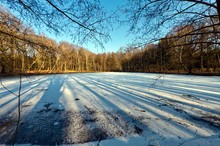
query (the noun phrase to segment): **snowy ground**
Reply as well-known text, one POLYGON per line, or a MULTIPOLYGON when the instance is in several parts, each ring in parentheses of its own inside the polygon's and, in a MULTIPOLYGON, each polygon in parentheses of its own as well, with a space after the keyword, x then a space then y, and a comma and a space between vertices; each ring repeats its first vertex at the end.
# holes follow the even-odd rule
MULTIPOLYGON (((199 76, 177 75, 144 74, 140 73, 80 73, 78 74, 70 74, 39 76, 23 77, 22 82, 21 98, 22 104, 22 116, 16 143, 21 144, 65 144, 88 145, 97 145, 101 146, 112 145, 166 146, 211 145, 215 146, 220 145, 220 77, 205 77, 199 76)), ((12 143, 17 117, 17 98, 19 83, 19 79, 15 77, 2 79, 2 84, 15 94, 12 94, 0 85, 0 144, 12 143)))

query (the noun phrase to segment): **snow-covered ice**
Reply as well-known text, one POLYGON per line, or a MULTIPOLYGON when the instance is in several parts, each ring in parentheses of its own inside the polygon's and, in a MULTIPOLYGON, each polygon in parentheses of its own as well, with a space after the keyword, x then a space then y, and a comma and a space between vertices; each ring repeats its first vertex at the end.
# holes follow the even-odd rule
MULTIPOLYGON (((62 74, 22 77, 21 99, 22 105, 21 121, 16 142, 19 144, 64 144, 87 145, 115 145, 172 146, 203 145, 202 146, 212 145, 215 146, 220 145, 220 77, 214 76, 171 75, 167 75, 144 73, 77 73, 73 74, 62 74)), ((11 78, 1 78, 2 83, 8 90, 0 86, 0 143, 4 144, 11 143, 14 136, 15 127, 17 118, 17 97, 19 86, 19 78, 15 77, 11 78), (8 91, 9 89, 13 94, 8 91)))

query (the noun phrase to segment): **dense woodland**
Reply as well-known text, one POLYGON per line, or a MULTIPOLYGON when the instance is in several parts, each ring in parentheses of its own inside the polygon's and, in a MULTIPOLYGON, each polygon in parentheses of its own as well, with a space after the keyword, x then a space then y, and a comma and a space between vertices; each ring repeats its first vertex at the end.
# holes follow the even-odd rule
POLYGON ((84 48, 67 42, 62 42, 58 43, 54 40, 50 39, 43 35, 36 35, 32 28, 25 26, 20 20, 4 9, 1 9, 0 14, 0 73, 34 73, 71 72, 95 72, 110 71, 155 72, 174 72, 178 73, 209 72, 220 72, 220 38, 219 25, 215 25, 216 18, 211 18, 203 19, 200 23, 175 26, 164 38, 159 39, 152 43, 146 45, 136 46, 130 45, 119 49, 118 52, 95 54, 84 48))

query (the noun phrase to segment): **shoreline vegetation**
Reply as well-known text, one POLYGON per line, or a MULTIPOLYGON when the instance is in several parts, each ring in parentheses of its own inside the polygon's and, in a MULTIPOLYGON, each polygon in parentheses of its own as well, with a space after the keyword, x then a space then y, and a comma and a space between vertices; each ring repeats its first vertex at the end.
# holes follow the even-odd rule
MULTIPOLYGON (((58 71, 54 72, 48 71, 35 72, 31 71, 32 72, 26 72, 18 73, 20 72, 12 73, 0 73, 0 76, 3 77, 10 77, 22 75, 22 76, 26 76, 41 75, 46 75, 63 74, 72 74, 77 73, 75 74, 82 73, 104 73, 113 72, 117 72, 126 73, 122 71, 106 71, 104 72, 100 71, 102 72, 95 71, 97 72, 93 71, 80 71, 82 72, 76 71, 58 71)), ((166 71, 162 72, 125 72, 128 73, 152 73, 165 74, 169 74, 184 75, 188 75, 205 76, 220 76, 220 72, 207 72, 195 71, 191 73, 188 73, 183 71, 179 72, 175 71, 166 71)))

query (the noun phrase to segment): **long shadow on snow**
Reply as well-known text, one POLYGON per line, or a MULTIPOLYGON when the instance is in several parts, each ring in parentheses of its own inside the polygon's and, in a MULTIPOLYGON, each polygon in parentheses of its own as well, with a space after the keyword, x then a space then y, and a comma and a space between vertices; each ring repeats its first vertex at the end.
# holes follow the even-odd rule
MULTIPOLYGON (((137 91, 141 93, 142 93, 155 96, 159 97, 163 97, 164 99, 171 100, 165 96, 158 95, 153 93, 148 92, 144 92, 140 90, 131 88, 127 86, 120 84, 121 87, 124 87, 130 90, 137 91)), ((170 90, 167 88, 162 89, 164 90, 159 89, 155 89, 157 90, 171 94, 170 93, 171 91, 172 95, 173 93, 177 93, 182 94, 185 92, 180 92, 176 90, 170 90), (166 91, 167 89, 168 91, 166 91), (168 92, 169 90, 170 92, 168 92)), ((126 92, 127 90, 120 89, 115 87, 110 83, 103 82, 99 81, 98 80, 96 84, 99 85, 101 82, 103 85, 107 85, 112 87, 118 90, 122 90, 126 92)), ((93 79, 89 77, 85 79, 90 79, 91 81, 89 82, 93 82, 95 83, 93 79)), ((183 103, 177 100, 173 99, 173 101, 180 103, 183 103)), ((187 103, 185 103, 190 105, 188 106, 196 106, 188 103, 187 103)), ((210 112, 215 112, 215 111, 212 110, 214 109, 211 109, 210 112)), ((217 111, 216 111, 217 114, 219 112, 217 111)), ((133 94, 135 93, 130 93, 133 94)), ((200 108, 202 107, 197 107, 200 108)), ((136 85, 135 83, 134 85, 136 85)), ((208 108, 207 110, 209 110, 208 108)), ((146 86, 145 87, 146 89, 146 86)))
POLYGON ((71 78, 74 80, 80 85, 86 89, 86 90, 90 92, 97 97, 104 103, 105 103, 110 107, 114 108, 115 110, 119 110, 117 106, 116 105, 112 103, 103 96, 102 96, 98 93, 95 91, 94 91, 87 86, 83 84, 78 81, 80 79, 71 78))
MULTIPOLYGON (((119 97, 127 98, 125 99, 129 101, 132 103, 136 104, 134 99, 138 99, 139 101, 147 103, 147 105, 150 105, 154 107, 155 108, 159 108, 156 103, 154 102, 159 102, 154 100, 153 100, 142 97, 141 97, 138 95, 132 93, 128 93, 124 90, 114 88, 116 87, 111 87, 106 85, 100 84, 95 84, 98 86, 102 86, 101 88, 105 90, 113 93, 119 97), (114 92, 115 90, 120 92, 124 94, 126 95, 124 96, 123 96, 117 92, 114 92), (132 101, 131 98, 128 98, 129 96, 132 97, 132 101), (109 89, 113 89, 114 90, 109 90, 109 89), (106 88, 103 88, 104 87, 106 88)), ((172 108, 168 106, 162 107, 164 106, 160 107, 161 110, 166 110, 166 113, 168 109, 170 111, 169 113, 181 118, 180 114, 180 112, 182 111, 175 110, 172 108)), ((152 111, 148 108, 147 110, 146 107, 141 106, 143 105, 138 104, 137 106, 141 107, 147 111, 147 112, 152 111)), ((196 122, 190 117, 188 115, 186 120, 189 121, 189 119, 192 123, 192 121, 196 122)), ((158 113, 153 112, 154 115, 158 115, 158 113)), ((165 119, 167 118, 162 115, 159 115, 165 118, 165 119)), ((185 116, 186 118, 186 116, 185 113, 181 113, 182 114, 184 114, 185 116)), ((208 128, 209 128, 208 124, 207 126, 204 126, 208 128)), ((156 95, 152 94, 155 96, 159 96, 155 94, 156 95)), ((195 123, 194 123, 195 125, 197 124, 195 123)), ((165 98, 167 97, 162 97, 165 98)), ((182 129, 181 127, 180 129, 182 129)))
MULTIPOLYGON (((193 104, 182 102, 178 100, 172 99, 172 100, 166 97, 167 96, 159 95, 149 92, 144 92, 140 90, 131 88, 127 86, 123 85, 120 84, 121 87, 124 87, 130 90, 137 91, 141 93, 143 93, 148 95, 157 96, 155 97, 160 97, 169 101, 170 101, 182 104, 195 108, 206 111, 211 112, 216 114, 220 114, 218 110, 215 110, 211 109, 198 106, 194 107, 196 106, 193 104)), ((171 93, 175 95, 177 93, 182 94, 185 92, 181 92, 173 89, 169 89, 167 86, 166 88, 162 87, 162 89, 157 89, 156 87, 156 90, 168 93, 168 94, 172 94, 171 93)), ((107 83, 99 81, 99 82, 96 83, 98 85, 102 85, 99 83, 102 83, 104 85, 110 86, 118 90, 120 90, 126 92, 127 90, 120 89, 113 86, 112 85, 111 83, 107 83)), ((141 95, 137 95, 133 93, 129 93, 132 94, 136 96, 140 96, 141 95)), ((93 80, 91 79, 93 78, 89 78, 93 81, 90 81, 95 83, 93 80)), ((202 94, 203 96, 205 95, 203 94, 202 94)), ((160 86, 159 88, 161 88, 160 86)), ((218 104, 217 102, 216 104, 218 104)))
MULTIPOLYGON (((48 90, 44 92, 43 96, 39 99, 38 103, 34 106, 30 112, 24 115, 22 115, 21 122, 17 136, 16 143, 21 143, 42 144, 55 144, 56 142, 56 137, 58 137, 61 129, 58 129, 54 127, 54 122, 59 119, 60 113, 63 111, 57 110, 56 111, 58 105, 63 106, 59 103, 59 99, 62 94, 60 90, 63 85, 65 79, 64 78, 60 78, 57 76, 53 78, 50 78, 50 83, 48 86, 48 90), (51 110, 54 109, 53 111, 51 110)), ((11 143, 13 137, 8 137, 6 141, 6 143, 11 143)))
MULTIPOLYGON (((201 106, 188 103, 187 103, 183 101, 179 101, 179 100, 174 98, 172 99, 169 98, 160 94, 153 93, 149 91, 150 92, 145 92, 141 90, 137 89, 134 89, 126 86, 120 85, 121 86, 126 88, 132 91, 133 91, 146 94, 146 96, 149 95, 159 97, 162 99, 165 99, 174 103, 178 103, 186 105, 190 107, 195 108, 209 112, 211 112, 215 114, 220 114, 219 110, 209 109, 210 108, 201 107, 201 106)), ((167 91, 169 89, 165 88, 164 89, 164 90, 160 88, 161 89, 155 88, 154 90, 161 92, 162 92, 173 95, 177 96, 179 95, 175 93, 181 93, 183 92, 179 92, 175 90, 171 90, 167 91)), ((138 95, 134 93, 129 93, 137 96, 138 96, 138 95)), ((199 100, 197 101, 193 100, 192 101, 197 102, 201 101, 199 100)), ((215 104, 219 104, 217 101, 215 104)), ((119 89, 125 91, 127 90, 119 89)), ((145 97, 143 96, 142 96, 143 98, 145 97)), ((204 101, 207 102, 209 101, 204 101)), ((186 99, 185 97, 184 99, 186 99)), ((189 98, 188 100, 190 100, 189 98)))
MULTIPOLYGON (((208 85, 203 85, 192 82, 188 82, 188 83, 183 81, 175 80, 176 81, 171 81, 171 79, 166 79, 165 82, 167 84, 169 84, 169 82, 172 82, 173 85, 173 82, 175 86, 175 84, 179 85, 177 84, 183 84, 180 86, 185 86, 189 88, 190 88, 194 87, 195 89, 200 88, 198 89, 202 89, 197 86, 203 86, 207 91, 207 88, 211 86, 212 90, 214 88, 216 88, 215 92, 218 92, 218 87, 217 89, 216 85, 210 85, 206 86, 208 85)), ((136 77, 135 79, 129 80, 125 80, 125 83, 130 85, 135 86, 146 88, 148 88, 152 87, 152 83, 155 81, 153 79, 151 84, 151 82, 143 82, 143 78, 142 80, 136 80, 136 77)), ((206 94, 204 90, 204 92, 200 91, 196 91, 188 89, 185 89, 186 92, 189 92, 199 96, 200 95, 202 97, 208 98, 207 95, 213 95, 214 99, 213 98, 209 98, 217 101, 220 101, 218 97, 219 96, 213 93, 206 94)), ((179 90, 177 89, 173 89, 169 87, 167 87, 163 89, 170 91, 171 92, 180 93, 178 94, 184 94, 184 92, 180 91, 182 92, 176 92, 179 90)), ((94 80, 92 77, 84 76, 89 79, 93 79, 94 80)), ((103 83, 106 82, 103 78, 102 81, 103 83)), ((174 87, 177 88, 178 88, 178 86, 174 87)), ((160 86, 158 87, 162 87, 162 88, 164 87, 160 86)), ((144 78, 146 78, 145 76, 144 78)), ((99 81, 100 83, 100 80, 99 81)))
MULTIPOLYGON (((83 84, 78 80, 80 79, 72 78, 75 81, 85 89, 84 92, 89 92, 97 97, 104 103, 110 107, 112 107, 115 109, 112 111, 100 111, 93 105, 85 105, 86 109, 89 111, 85 111, 92 114, 96 114, 96 121, 93 122, 93 127, 95 127, 95 131, 94 129, 85 128, 87 129, 81 128, 81 130, 84 130, 79 133, 84 133, 81 140, 78 141, 82 142, 97 141, 101 139, 105 139, 124 136, 127 136, 135 134, 140 134, 142 130, 147 128, 147 126, 143 123, 137 120, 136 118, 129 114, 125 112, 119 107, 114 104, 98 93, 94 91, 89 87, 87 85, 83 84), (107 126, 112 125, 111 128, 107 126), (113 127, 114 131, 111 131, 113 127)), ((83 122, 84 121, 88 121, 84 118, 83 122)), ((87 99, 83 99, 81 100, 85 100, 87 99)), ((82 115, 81 118, 83 117, 82 115)), ((80 131, 75 131, 78 132, 80 131)))
MULTIPOLYGON (((105 87, 107 88, 99 87, 101 88, 116 95, 116 96, 120 98, 124 98, 127 101, 134 104, 135 105, 140 108, 160 119, 166 121, 170 118, 165 116, 162 113, 160 114, 154 111, 148 107, 146 106, 141 105, 137 103, 136 104, 134 99, 137 98, 137 96, 131 95, 130 94, 125 92, 119 91, 120 93, 118 93, 116 89, 116 92, 114 88, 114 90, 109 90, 112 88, 108 86, 105 87), (123 94, 120 94, 121 92, 123 94), (133 99, 131 99, 132 97, 133 99)), ((186 133, 190 135, 198 136, 195 131, 193 131, 190 129, 188 127, 188 130, 185 126, 177 124, 176 122, 171 122, 171 121, 169 122, 173 124, 169 126, 172 126, 176 128, 174 129, 177 129, 186 133)), ((180 113, 169 108, 167 107, 162 108, 167 111, 168 110, 170 110, 170 114, 172 114, 176 116, 177 117, 181 117, 180 113)), ((151 106, 155 108, 159 108, 157 106, 153 105, 152 104, 156 101, 150 102, 146 100, 145 99, 145 103, 148 102, 146 105, 151 106)), ((110 106, 112 106, 116 108, 117 109, 118 107, 114 104, 109 101, 105 98, 106 99, 102 102, 108 102, 107 104, 108 106, 110 102, 111 103, 110 106)), ((90 91, 94 92, 89 87, 83 84, 81 85, 83 86, 90 91)), ((103 97, 99 94, 95 92, 95 95, 98 95, 98 97, 102 97, 103 100, 103 97)), ((138 100, 140 100, 139 97, 138 100)), ((142 100, 141 100, 142 102, 144 101, 142 100)), ((80 81, 79 83, 81 84, 80 81)))
MULTIPOLYGON (((21 99, 22 99, 21 102, 22 103, 24 103, 22 102, 26 100, 23 98, 22 97, 23 95, 24 97, 24 94, 30 91, 31 90, 32 90, 40 85, 44 82, 46 81, 46 79, 39 82, 40 81, 37 81, 32 82, 32 84, 30 85, 29 83, 28 83, 24 85, 22 85, 21 99), (28 90, 23 91, 24 88, 30 87, 31 86, 32 86, 33 87, 26 89, 28 90), (35 85, 33 86, 31 85, 35 85)), ((0 108, 2 108, 8 104, 18 98, 17 97, 17 96, 9 100, 4 103, 1 103, 0 108)), ((2 95, 1 94, 2 97, 12 94, 7 91, 4 91, 6 92, 2 95)), ((18 87, 12 90, 10 90, 14 92, 18 90, 18 87)), ((14 105, 17 106, 17 105, 18 104, 14 105)))
MULTIPOLYGON (((5 108, 4 113, 3 112, 1 116, 0 114, 0 143, 5 143, 7 142, 13 137, 15 129, 14 129, 17 118, 17 103, 15 100, 17 99, 17 97, 13 97, 13 98, 0 105, 0 109, 1 109, 5 108), (12 104, 13 101, 15 102, 13 105, 8 105, 11 104, 12 104), (14 113, 15 111, 16 113, 14 113), (6 131, 5 129, 6 127, 6 131)), ((33 97, 39 93, 33 93, 32 91, 30 96, 29 94, 24 96, 24 92, 23 92, 21 98, 21 113, 25 107, 22 106, 26 106, 25 103, 30 99, 31 101, 32 97, 33 97)), ((25 91, 26 92, 32 90, 36 87, 40 85, 46 81, 46 78, 45 80, 41 80, 39 83, 39 80, 36 80, 31 83, 34 83, 34 87, 32 87, 29 89, 25 91)), ((26 84, 21 87, 25 88, 23 87, 27 88, 29 84, 26 84)))
MULTIPOLYGON (((46 81, 46 79, 45 79, 41 81, 40 81, 42 78, 29 82, 25 82, 27 83, 25 85, 23 81, 22 84, 22 89, 32 86, 32 85, 37 84, 32 88, 28 88, 28 90, 24 91, 22 90, 21 96, 22 95, 31 90, 35 87, 39 86, 40 84, 46 81)), ((8 89, 16 94, 18 93, 19 85, 19 79, 18 82, 17 80, 18 84, 6 86, 8 89), (9 86, 13 86, 13 88, 11 87, 9 86)), ((2 97, 12 94, 6 90, 5 91, 0 94, 2 94, 1 97, 2 97)), ((22 81, 24 80, 22 77, 22 81)))
MULTIPOLYGON (((151 84, 149 83, 142 82, 140 83, 135 80, 136 81, 130 81, 128 85, 132 85, 133 87, 137 86, 138 87, 143 87, 144 89, 149 88, 161 88, 157 90, 168 91, 170 91, 166 93, 172 92, 170 93, 174 93, 183 94, 181 95, 188 93, 192 94, 193 96, 197 96, 202 98, 200 99, 207 99, 213 100, 217 102, 219 102, 220 100, 218 97, 220 96, 214 93, 206 93, 204 92, 206 91, 210 91, 207 88, 211 86, 209 85, 201 85, 205 87, 206 87, 206 89, 203 93, 202 91, 196 91, 189 89, 185 89, 181 88, 180 89, 184 91, 179 91, 179 88, 178 86, 171 86, 173 87, 165 86, 151 86, 151 84), (211 94, 211 98, 210 96, 211 94)), ((171 83, 175 85, 179 83, 182 83, 181 87, 182 86, 186 86, 186 87, 190 86, 193 89, 193 88, 198 89, 198 88, 197 85, 199 86, 200 84, 196 84, 189 82, 189 83, 181 81, 175 80, 176 81, 171 81, 167 79, 166 80, 164 83, 165 85, 165 83, 169 85, 169 82, 173 82, 171 83)), ((217 87, 213 85, 212 88, 212 92, 214 87, 215 88, 217 89, 213 91, 215 92, 218 92, 218 85, 217 87)), ((123 86, 127 87, 122 82, 121 86, 123 86)), ((201 88, 199 88, 199 90, 201 90, 201 88)), ((204 102, 208 102, 210 101, 206 101, 204 102)))
MULTIPOLYGON (((52 145, 66 143, 82 143, 92 141, 96 141, 105 139, 110 138, 123 136, 131 134, 140 134, 142 128, 147 127, 130 115, 122 111, 114 112, 116 113, 109 112, 105 113, 90 109, 87 107, 88 111, 77 112, 65 111, 56 111, 55 106, 60 105, 59 100, 62 94, 62 89, 65 79, 63 78, 56 77, 51 79, 48 89, 37 103, 30 112, 22 116, 22 121, 20 126, 16 143, 26 143, 35 144, 52 145), (114 131, 109 131, 108 125, 112 125, 114 131), (50 105, 46 108, 41 104, 44 103, 50 105), (126 123, 133 123, 127 126, 126 123)), ((12 137, 5 137, 5 141, 1 140, 0 143, 12 143, 12 137)), ((104 101, 113 106, 114 104, 105 100, 104 101)), ((88 92, 93 91, 89 88, 87 88, 88 92)), ((93 93, 100 98, 101 95, 93 93)), ((120 109, 119 107, 115 106, 116 109, 120 109)))

